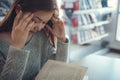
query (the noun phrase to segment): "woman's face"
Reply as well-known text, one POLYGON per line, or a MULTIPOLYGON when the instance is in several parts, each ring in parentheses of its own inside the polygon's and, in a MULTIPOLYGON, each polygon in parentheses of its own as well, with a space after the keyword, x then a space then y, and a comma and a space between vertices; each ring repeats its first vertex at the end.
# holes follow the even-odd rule
POLYGON ((53 12, 48 12, 42 11, 38 11, 33 13, 34 14, 34 18, 33 16, 32 21, 36 22, 35 23, 34 27, 30 30, 33 32, 36 32, 41 30, 42 29, 43 29, 46 24, 51 18, 53 16, 53 12))

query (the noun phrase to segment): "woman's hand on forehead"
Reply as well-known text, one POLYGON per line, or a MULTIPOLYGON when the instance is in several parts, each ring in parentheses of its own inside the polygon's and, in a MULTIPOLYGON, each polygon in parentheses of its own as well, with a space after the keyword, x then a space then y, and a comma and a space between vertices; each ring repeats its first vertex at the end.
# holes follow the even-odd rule
POLYGON ((33 23, 35 22, 30 20, 33 18, 34 14, 33 13, 29 13, 23 14, 22 11, 20 11, 15 18, 14 22, 11 37, 12 35, 12 46, 16 47, 17 48, 23 48, 26 42, 29 35, 30 30, 33 28, 35 23, 33 23))

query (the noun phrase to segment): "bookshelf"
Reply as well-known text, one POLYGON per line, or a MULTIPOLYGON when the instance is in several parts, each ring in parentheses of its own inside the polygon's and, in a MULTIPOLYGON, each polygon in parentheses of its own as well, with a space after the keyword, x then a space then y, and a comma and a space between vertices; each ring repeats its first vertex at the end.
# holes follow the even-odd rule
POLYGON ((13 0, 0 0, 0 23, 4 18, 4 17, 7 13, 13 0))
POLYGON ((75 2, 77 0, 61 0, 64 2, 75 2))
POLYGON ((94 12, 101 12, 99 11, 104 12, 108 12, 106 13, 114 11, 113 10, 113 8, 108 8, 110 7, 106 8, 98 8, 94 9, 82 10, 74 11, 73 14, 88 14, 94 12))
POLYGON ((101 0, 101 4, 98 5, 99 0, 94 0, 96 1, 90 0, 63 0, 64 6, 64 10, 67 10, 67 13, 65 14, 70 14, 72 15, 67 15, 71 22, 71 26, 69 26, 69 33, 71 41, 74 44, 78 44, 82 45, 93 42, 93 41, 100 40, 110 35, 106 32, 104 28, 104 25, 109 24, 111 20, 112 16, 112 12, 115 10, 113 8, 108 6, 106 1, 105 3, 104 1, 104 5, 102 1, 103 0, 101 0))
POLYGON ((108 36, 110 34, 105 33, 107 34, 104 34, 100 36, 98 36, 90 40, 88 40, 84 42, 80 42, 80 45, 85 45, 83 44, 89 43, 94 41, 99 40, 103 38, 108 36))
POLYGON ((101 21, 99 22, 98 22, 90 24, 79 26, 75 28, 72 28, 78 30, 83 30, 92 29, 96 27, 98 27, 102 25, 110 23, 110 21, 101 21))

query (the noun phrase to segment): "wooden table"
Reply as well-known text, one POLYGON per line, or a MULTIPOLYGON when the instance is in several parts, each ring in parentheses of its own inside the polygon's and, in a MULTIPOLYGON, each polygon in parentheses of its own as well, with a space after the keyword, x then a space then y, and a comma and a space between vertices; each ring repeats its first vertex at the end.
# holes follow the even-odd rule
POLYGON ((120 59, 106 57, 106 56, 95 55, 92 55, 88 56, 83 59, 79 61, 80 65, 83 66, 88 67, 88 71, 87 76, 88 74, 88 80, 120 80, 120 59))

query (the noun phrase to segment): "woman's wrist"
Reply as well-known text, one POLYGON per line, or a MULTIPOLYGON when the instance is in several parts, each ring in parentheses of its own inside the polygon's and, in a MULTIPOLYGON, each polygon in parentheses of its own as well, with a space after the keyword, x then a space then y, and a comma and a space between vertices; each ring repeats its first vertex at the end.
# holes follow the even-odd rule
POLYGON ((22 47, 22 46, 14 44, 11 45, 15 48, 17 48, 21 49, 22 47))
POLYGON ((63 38, 59 38, 62 42, 66 42, 66 39, 68 38, 64 37, 63 38))

